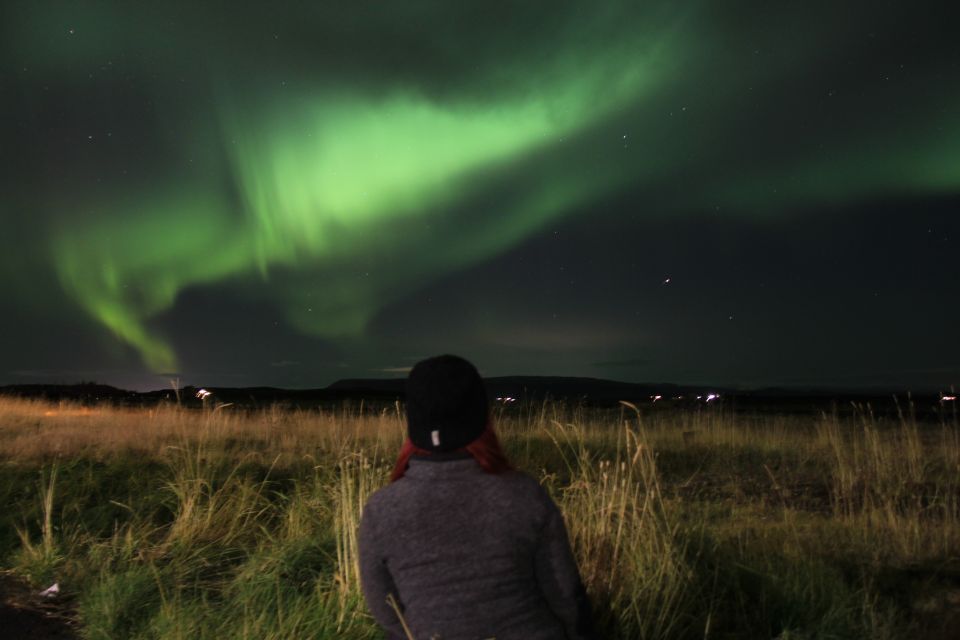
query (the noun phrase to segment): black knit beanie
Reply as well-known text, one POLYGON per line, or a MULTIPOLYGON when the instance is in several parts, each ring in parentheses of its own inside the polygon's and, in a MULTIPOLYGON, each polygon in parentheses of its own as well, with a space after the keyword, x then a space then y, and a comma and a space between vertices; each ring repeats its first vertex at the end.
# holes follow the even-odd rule
POLYGON ((465 446, 481 435, 487 423, 488 409, 486 389, 476 368, 465 359, 452 355, 441 355, 424 360, 416 364, 411 371, 406 382, 406 410, 409 439, 419 448, 435 452, 448 452, 465 446))

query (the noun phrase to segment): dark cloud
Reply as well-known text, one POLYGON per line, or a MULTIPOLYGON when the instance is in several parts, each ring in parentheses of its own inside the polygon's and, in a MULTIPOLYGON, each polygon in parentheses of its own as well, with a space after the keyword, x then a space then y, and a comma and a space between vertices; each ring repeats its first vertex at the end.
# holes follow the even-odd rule
POLYGON ((592 364, 592 366, 600 368, 633 368, 648 367, 654 362, 648 358, 639 357, 621 360, 597 362, 592 364))

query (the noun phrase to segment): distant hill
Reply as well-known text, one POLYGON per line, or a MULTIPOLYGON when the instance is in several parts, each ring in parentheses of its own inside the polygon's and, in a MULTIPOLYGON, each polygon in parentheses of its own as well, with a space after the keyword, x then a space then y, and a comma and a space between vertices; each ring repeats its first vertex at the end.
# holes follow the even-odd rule
POLYGON ((122 390, 108 385, 93 383, 81 383, 73 385, 57 385, 29 384, 0 386, 0 395, 16 396, 21 397, 43 399, 54 401, 64 400, 84 402, 97 402, 102 401, 123 402, 139 399, 143 394, 135 392, 122 390))
MULTIPOLYGON (((511 397, 519 399, 542 399, 546 397, 584 399, 591 401, 609 401, 647 399, 651 396, 676 397, 681 396, 731 393, 729 389, 701 386, 685 386, 667 383, 632 383, 585 377, 518 376, 487 377, 483 380, 491 397, 511 397)), ((325 389, 346 392, 360 393, 366 391, 403 394, 405 379, 344 379, 331 384, 325 389)))
MULTIPOLYGON (((895 415, 901 410, 909 412, 909 402, 905 393, 895 394, 881 391, 856 391, 821 389, 804 390, 771 388, 747 391, 700 385, 680 385, 668 383, 632 383, 585 377, 504 376, 486 378, 485 382, 491 401, 506 404, 542 401, 549 398, 591 406, 615 407, 623 400, 653 410, 682 407, 719 406, 731 411, 798 413, 840 412, 848 413, 868 407, 876 414, 895 415)), ((252 408, 277 404, 303 408, 339 406, 346 402, 380 407, 391 406, 404 397, 405 378, 384 379, 342 379, 322 388, 293 390, 265 387, 234 388, 224 387, 205 387, 211 395, 201 400, 198 386, 179 389, 179 403, 194 407, 228 404, 252 408)), ((178 401, 178 392, 170 388, 140 393, 92 383, 73 385, 13 385, 0 387, 0 395, 94 404, 99 402, 135 406, 178 401)), ((913 406, 920 416, 936 419, 953 411, 952 401, 942 401, 940 395, 927 393, 912 395, 913 406)))

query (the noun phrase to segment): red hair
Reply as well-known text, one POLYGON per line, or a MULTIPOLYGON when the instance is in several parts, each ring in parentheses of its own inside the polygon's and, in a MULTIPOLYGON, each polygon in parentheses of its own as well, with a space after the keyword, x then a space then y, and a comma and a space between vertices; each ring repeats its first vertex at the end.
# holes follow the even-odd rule
MULTIPOLYGON (((498 439, 490 423, 488 423, 481 435, 463 448, 456 450, 469 452, 485 472, 495 474, 513 469, 502 449, 498 439)), ((416 447, 408 437, 404 442, 389 481, 393 482, 403 477, 409 465, 409 460, 412 455, 432 455, 432 452, 416 447)))

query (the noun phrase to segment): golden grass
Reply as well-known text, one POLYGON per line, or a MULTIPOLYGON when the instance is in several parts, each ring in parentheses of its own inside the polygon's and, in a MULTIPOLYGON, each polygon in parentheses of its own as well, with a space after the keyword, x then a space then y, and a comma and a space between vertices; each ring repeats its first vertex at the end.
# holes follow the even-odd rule
POLYGON ((59 456, 65 458, 89 457, 103 458, 118 454, 141 454, 147 456, 163 456, 170 447, 189 446, 211 446, 221 454, 233 447, 244 456, 253 453, 291 458, 310 454, 318 449, 348 452, 380 442, 393 447, 400 443, 404 428, 395 408, 382 410, 375 415, 354 413, 348 408, 336 411, 315 411, 287 410, 274 406, 264 410, 249 412, 229 408, 203 411, 188 411, 171 404, 162 404, 150 409, 100 407, 90 408, 64 403, 56 404, 12 398, 0 398, 0 457, 22 461, 37 461, 59 456))
MULTIPOLYGON (((864 413, 854 421, 831 416, 737 416, 715 411, 645 413, 629 403, 609 411, 545 403, 495 415, 496 426, 512 459, 549 488, 564 514, 581 571, 602 627, 611 637, 664 638, 748 637, 762 628, 786 638, 795 631, 817 636, 829 625, 872 637, 891 637, 916 624, 874 586, 882 572, 921 565, 941 566, 960 556, 960 430, 955 422, 923 426, 908 415, 890 423, 864 413)), ((150 409, 94 408, 0 398, 0 461, 9 468, 40 468, 44 474, 36 495, 40 517, 35 532, 20 528, 20 572, 58 571, 91 593, 81 598, 89 628, 116 634, 125 622, 122 595, 140 570, 147 572, 159 602, 148 624, 165 626, 142 637, 217 637, 216 629, 226 624, 237 637, 371 637, 376 634, 360 597, 356 531, 362 507, 370 493, 384 484, 404 433, 402 407, 300 411, 278 408, 246 412, 233 407, 195 412, 164 404, 150 409), (166 469, 160 491, 170 512, 165 520, 120 492, 110 501, 124 510, 109 534, 93 534, 79 506, 62 497, 58 468, 78 460, 159 462, 166 469), (199 603, 212 594, 227 600, 221 611, 208 611, 199 603), (279 470, 294 480, 280 493, 272 478, 279 470), (329 543, 329 560, 310 560, 313 548, 329 543), (250 464, 263 471, 256 477, 248 473, 250 464)))

